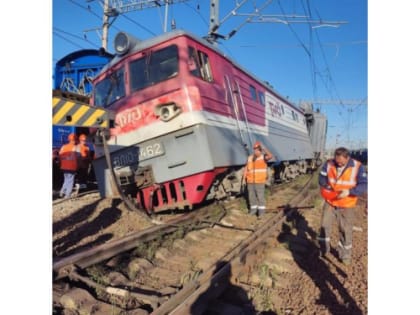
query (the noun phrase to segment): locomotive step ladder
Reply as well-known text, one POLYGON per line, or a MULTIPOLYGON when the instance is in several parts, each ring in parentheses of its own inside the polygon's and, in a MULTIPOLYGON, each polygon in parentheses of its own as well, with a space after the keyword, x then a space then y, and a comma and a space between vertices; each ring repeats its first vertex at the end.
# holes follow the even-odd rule
POLYGON ((247 134, 250 146, 253 142, 251 138, 249 125, 243 100, 239 84, 235 79, 236 90, 232 90, 232 85, 230 81, 229 76, 225 75, 225 80, 228 91, 229 92, 230 102, 234 110, 234 112, 236 123, 242 144, 244 148, 248 151, 248 145, 245 139, 245 136, 241 126, 241 123, 238 102, 238 97, 241 104, 241 107, 245 124, 245 131, 247 134))

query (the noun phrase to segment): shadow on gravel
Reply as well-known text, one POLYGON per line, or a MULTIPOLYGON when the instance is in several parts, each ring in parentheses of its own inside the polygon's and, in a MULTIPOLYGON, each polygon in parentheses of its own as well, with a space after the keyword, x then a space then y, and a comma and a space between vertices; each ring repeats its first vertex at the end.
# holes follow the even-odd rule
POLYGON ((240 287, 233 284, 230 281, 232 275, 231 264, 224 261, 218 261, 213 274, 213 279, 208 289, 197 297, 196 301, 192 304, 188 314, 195 315, 209 315, 232 314, 253 315, 257 314, 252 302, 248 297, 246 291, 240 287))
POLYGON ((82 251, 85 250, 92 248, 99 245, 103 244, 109 240, 112 239, 113 235, 112 233, 108 233, 100 236, 93 241, 83 245, 64 252, 64 254, 60 255, 60 259, 61 258, 67 257, 82 251))
MULTIPOLYGON (((113 224, 121 217, 122 211, 115 207, 113 202, 112 207, 104 209, 94 220, 80 225, 69 233, 61 238, 53 242, 53 257, 57 256, 64 257, 86 248, 87 245, 83 245, 79 247, 71 248, 85 238, 97 234, 101 230, 113 224)), ((106 233, 90 243, 90 246, 99 245, 110 239, 113 235, 106 236, 106 233)), ((86 216, 87 213, 93 214, 89 211, 81 216, 82 210, 80 210, 76 222, 82 222, 78 221, 81 217, 85 218, 81 221, 87 221, 90 215, 86 216)))
POLYGON ((67 228, 71 227, 77 224, 77 223, 85 221, 92 215, 100 201, 101 200, 98 200, 89 205, 85 206, 79 210, 73 213, 69 216, 64 218, 61 220, 57 222, 53 223, 53 234, 59 233, 67 228))
POLYGON ((337 277, 332 273, 327 264, 327 261, 332 264, 340 275, 347 278, 346 272, 327 258, 320 258, 318 248, 311 239, 315 239, 316 233, 308 224, 304 216, 296 212, 288 218, 289 223, 291 221, 298 231, 296 236, 290 233, 291 229, 289 225, 284 224, 283 231, 278 237, 278 241, 282 243, 286 241, 289 243, 289 247, 295 260, 298 265, 312 280, 319 289, 321 293, 319 298, 317 304, 323 305, 329 310, 330 314, 351 315, 363 315, 362 311, 358 306, 356 302, 337 277), (301 245, 305 243, 306 253, 303 254, 301 245), (340 303, 337 299, 338 295, 344 303, 340 303), (309 233, 311 240, 307 237, 309 233))

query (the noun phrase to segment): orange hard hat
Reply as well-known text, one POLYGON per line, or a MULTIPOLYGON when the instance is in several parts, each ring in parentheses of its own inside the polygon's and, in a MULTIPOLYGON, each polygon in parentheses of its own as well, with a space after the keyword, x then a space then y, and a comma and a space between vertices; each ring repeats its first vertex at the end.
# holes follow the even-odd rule
POLYGON ((85 134, 82 134, 79 136, 79 140, 86 140, 87 138, 85 134))
POLYGON ((321 196, 326 200, 335 200, 339 193, 335 191, 329 190, 323 187, 321 187, 321 196))
POLYGON ((75 141, 77 139, 75 134, 74 133, 70 133, 68 136, 68 141, 75 141))
POLYGON ((253 146, 253 149, 261 149, 261 143, 258 141, 256 141, 253 146))

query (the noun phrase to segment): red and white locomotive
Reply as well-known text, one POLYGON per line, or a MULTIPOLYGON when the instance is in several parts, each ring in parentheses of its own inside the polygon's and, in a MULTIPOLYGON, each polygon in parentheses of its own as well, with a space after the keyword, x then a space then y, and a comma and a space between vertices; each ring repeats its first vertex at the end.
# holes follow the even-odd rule
MULTIPOLYGON (((115 126, 111 129, 107 143, 111 153, 112 166, 118 182, 125 192, 137 197, 138 205, 149 211, 159 211, 167 209, 188 209, 206 200, 222 198, 240 193, 242 170, 255 140, 262 142, 275 156, 271 163, 273 178, 280 180, 288 179, 313 168, 324 147, 327 121, 325 116, 308 108, 304 110, 293 105, 273 90, 269 85, 258 79, 231 60, 210 43, 187 32, 176 30, 147 40, 141 41, 123 32, 118 33, 114 42, 116 55, 104 68, 94 80, 92 105, 115 111, 115 126)), ((97 141, 95 150, 97 157, 93 163, 101 196, 114 197, 117 193, 101 144, 97 141)))

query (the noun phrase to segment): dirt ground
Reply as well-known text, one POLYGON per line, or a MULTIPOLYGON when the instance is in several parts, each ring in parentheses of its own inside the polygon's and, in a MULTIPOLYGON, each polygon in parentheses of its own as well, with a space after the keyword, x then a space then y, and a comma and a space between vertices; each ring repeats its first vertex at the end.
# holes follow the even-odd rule
MULTIPOLYGON (((296 240, 296 231, 304 231, 307 241, 304 247, 304 253, 291 249, 293 259, 287 272, 281 274, 280 286, 269 288, 260 287, 259 290, 266 290, 265 301, 255 300, 256 309, 260 312, 264 311, 268 314, 367 314, 367 289, 368 261, 367 244, 368 228, 366 203, 361 201, 356 210, 355 217, 353 239, 353 258, 351 266, 345 266, 339 261, 337 252, 338 234, 337 224, 335 224, 332 239, 332 252, 327 258, 319 258, 315 239, 319 229, 322 203, 318 202, 314 209, 301 212, 297 225, 288 232, 278 236, 277 242, 291 244, 296 240)), ((150 226, 148 222, 137 214, 128 210, 120 201, 101 199, 98 193, 94 193, 79 198, 56 202, 52 205, 53 227, 53 256, 65 257, 84 249, 96 246, 150 226)), ((249 297, 255 297, 255 288, 251 288, 247 293, 249 297)), ((275 196, 270 196, 271 202, 275 203, 275 196)))
POLYGON ((85 195, 79 198, 54 201, 52 212, 53 218, 53 257, 59 256, 63 257, 71 255, 79 251, 87 249, 112 240, 121 238, 130 233, 141 230, 152 225, 136 213, 129 211, 121 201, 100 198, 99 193, 94 193, 85 195))
POLYGON ((301 211, 295 220, 291 230, 281 233, 277 239, 280 243, 288 245, 294 259, 289 272, 283 273, 281 289, 275 290, 271 296, 272 308, 276 310, 277 314, 346 314, 350 315, 367 314, 368 310, 368 253, 367 248, 368 226, 366 201, 360 200, 355 210, 355 217, 353 231, 352 263, 348 266, 342 264, 338 258, 338 225, 335 221, 331 243, 332 249, 330 254, 325 258, 320 258, 316 239, 319 229, 323 203, 319 199, 314 209, 301 211))

